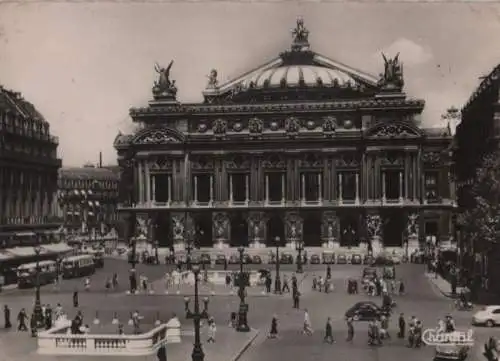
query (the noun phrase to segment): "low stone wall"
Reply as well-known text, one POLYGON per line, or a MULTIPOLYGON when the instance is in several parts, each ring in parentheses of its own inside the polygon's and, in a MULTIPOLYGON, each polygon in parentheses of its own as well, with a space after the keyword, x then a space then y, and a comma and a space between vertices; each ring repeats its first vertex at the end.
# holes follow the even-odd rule
POLYGON ((123 335, 74 334, 67 333, 71 325, 69 321, 47 331, 39 333, 37 340, 38 344, 37 352, 40 354, 53 355, 76 355, 99 356, 147 356, 153 354, 165 343, 181 343, 181 330, 179 320, 173 319, 167 323, 163 324, 144 334, 134 335, 127 334, 123 335))

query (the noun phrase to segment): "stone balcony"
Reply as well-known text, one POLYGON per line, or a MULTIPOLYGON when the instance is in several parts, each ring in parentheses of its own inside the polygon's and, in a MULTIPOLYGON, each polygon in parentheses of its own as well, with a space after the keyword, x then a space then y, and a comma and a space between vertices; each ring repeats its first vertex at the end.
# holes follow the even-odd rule
POLYGON ((120 335, 116 334, 67 334, 70 327, 70 322, 65 322, 47 331, 39 333, 37 340, 38 344, 37 353, 45 355, 72 355, 101 356, 146 356, 155 354, 162 345, 181 342, 181 328, 178 320, 173 319, 168 322, 157 327, 146 333, 137 335, 129 334, 120 335))

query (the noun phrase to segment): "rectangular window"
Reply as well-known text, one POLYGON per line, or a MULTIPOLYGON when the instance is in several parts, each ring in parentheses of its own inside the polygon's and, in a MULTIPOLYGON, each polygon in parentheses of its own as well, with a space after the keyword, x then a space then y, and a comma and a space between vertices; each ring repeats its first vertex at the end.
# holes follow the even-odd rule
POLYGON ((424 189, 425 199, 430 202, 434 202, 438 201, 439 195, 438 191, 439 187, 439 183, 438 172, 436 171, 427 171, 425 172, 424 181, 424 189))
POLYGON ((268 196, 269 196, 268 200, 272 202, 281 202, 284 197, 284 174, 280 172, 271 172, 266 175, 268 179, 268 196))
POLYGON ((357 193, 356 186, 357 188, 356 181, 356 171, 343 171, 339 173, 337 184, 337 193, 342 200, 355 201, 357 193))
POLYGON ((210 201, 211 193, 211 175, 207 174, 199 174, 193 176, 192 185, 192 196, 194 201, 201 203, 207 203, 210 201))
POLYGON ((172 176, 169 174, 155 174, 153 177, 154 192, 152 195, 155 202, 165 203, 172 200, 172 176))
POLYGON ((301 199, 306 201, 313 202, 319 201, 322 193, 320 176, 322 176, 320 172, 306 172, 301 174, 301 199))
POLYGON ((245 202, 247 199, 247 173, 232 173, 229 177, 230 186, 230 190, 232 193, 232 200, 235 202, 245 202))

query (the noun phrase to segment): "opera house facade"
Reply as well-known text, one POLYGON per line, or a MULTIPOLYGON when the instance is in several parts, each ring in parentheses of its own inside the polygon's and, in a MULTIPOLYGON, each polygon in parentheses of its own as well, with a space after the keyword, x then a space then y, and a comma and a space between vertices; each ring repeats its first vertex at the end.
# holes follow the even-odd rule
POLYGON ((309 33, 300 19, 294 31, 291 48, 259 67, 224 83, 218 82, 217 71, 212 70, 207 87, 203 92, 204 101, 196 104, 177 102, 177 86, 171 75, 172 61, 167 68, 156 66, 159 77, 153 88, 153 98, 146 107, 132 108, 129 113, 139 129, 133 134, 119 134, 114 141, 121 172, 122 211, 130 221, 129 238, 142 235, 152 242, 182 250, 188 241, 196 246, 223 248, 242 245, 254 248, 279 245, 290 247, 301 241, 305 247, 320 247, 335 249, 364 247, 376 253, 385 248, 405 248, 410 251, 422 245, 429 235, 444 241, 450 237, 455 204, 450 169, 450 132, 446 129, 421 127, 421 114, 424 108, 424 100, 408 98, 404 92, 403 66, 398 56, 381 58, 382 75, 375 77, 312 51, 309 44, 309 33))

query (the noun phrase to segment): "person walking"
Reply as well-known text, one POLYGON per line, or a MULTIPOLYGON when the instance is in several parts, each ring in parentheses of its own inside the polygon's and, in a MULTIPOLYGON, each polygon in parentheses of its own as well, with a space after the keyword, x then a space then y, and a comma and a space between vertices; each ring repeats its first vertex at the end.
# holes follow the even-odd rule
POLYGON ((266 286, 266 293, 271 293, 271 289, 272 281, 271 276, 269 273, 266 278, 265 284, 266 286))
POLYGON ((208 321, 208 336, 207 343, 215 343, 215 339, 216 329, 215 321, 213 317, 211 317, 208 321))
POLYGON ((288 292, 286 293, 290 293, 289 283, 287 275, 284 275, 283 281, 282 292, 283 293, 288 292))
POLYGON ((73 293, 73 304, 74 308, 80 307, 79 306, 79 299, 78 292, 76 289, 73 293))
POLYGON ((309 336, 312 336, 313 332, 312 328, 309 314, 307 309, 305 309, 304 314, 303 335, 304 334, 305 334, 309 336))
POLYGON ((330 343, 331 344, 335 343, 333 336, 333 330, 332 326, 331 317, 328 317, 325 327, 325 333, 324 342, 330 343))
POLYGON ((278 323, 277 316, 278 315, 274 314, 271 321, 271 327, 270 332, 268 336, 268 338, 277 338, 278 334, 278 323))
POLYGON ((398 328, 399 326, 398 338, 404 339, 405 337, 406 322, 404 317, 404 313, 401 313, 398 320, 398 328))
POLYGON ((47 305, 45 312, 45 326, 46 330, 48 330, 52 328, 53 321, 52 308, 51 309, 50 305, 47 305))
POLYGON ((4 305, 4 328, 6 329, 10 329, 12 326, 10 319, 11 315, 11 312, 9 307, 7 306, 9 305, 4 305))
POLYGON ((90 289, 91 282, 89 277, 87 277, 84 282, 84 287, 86 292, 87 290, 87 292, 91 290, 90 289))
POLYGON ((300 308, 300 295, 301 295, 299 291, 297 290, 293 295, 293 308, 298 309, 300 308))
POLYGON ((332 276, 331 273, 331 267, 332 266, 328 265, 326 271, 326 279, 329 280, 330 280, 332 276))
POLYGON ((24 308, 22 308, 17 317, 18 325, 18 331, 22 331, 24 332, 28 331, 28 329, 26 325, 27 316, 26 312, 24 308))
POLYGON ((347 325, 347 329, 348 333, 346 341, 351 343, 354 337, 354 332, 353 319, 352 317, 348 317, 346 321, 347 325))
MULTIPOLYGON (((36 337, 37 335, 37 321, 34 312, 31 314, 30 323, 31 337, 36 337)), ((26 330, 27 332, 27 329, 26 330)))

